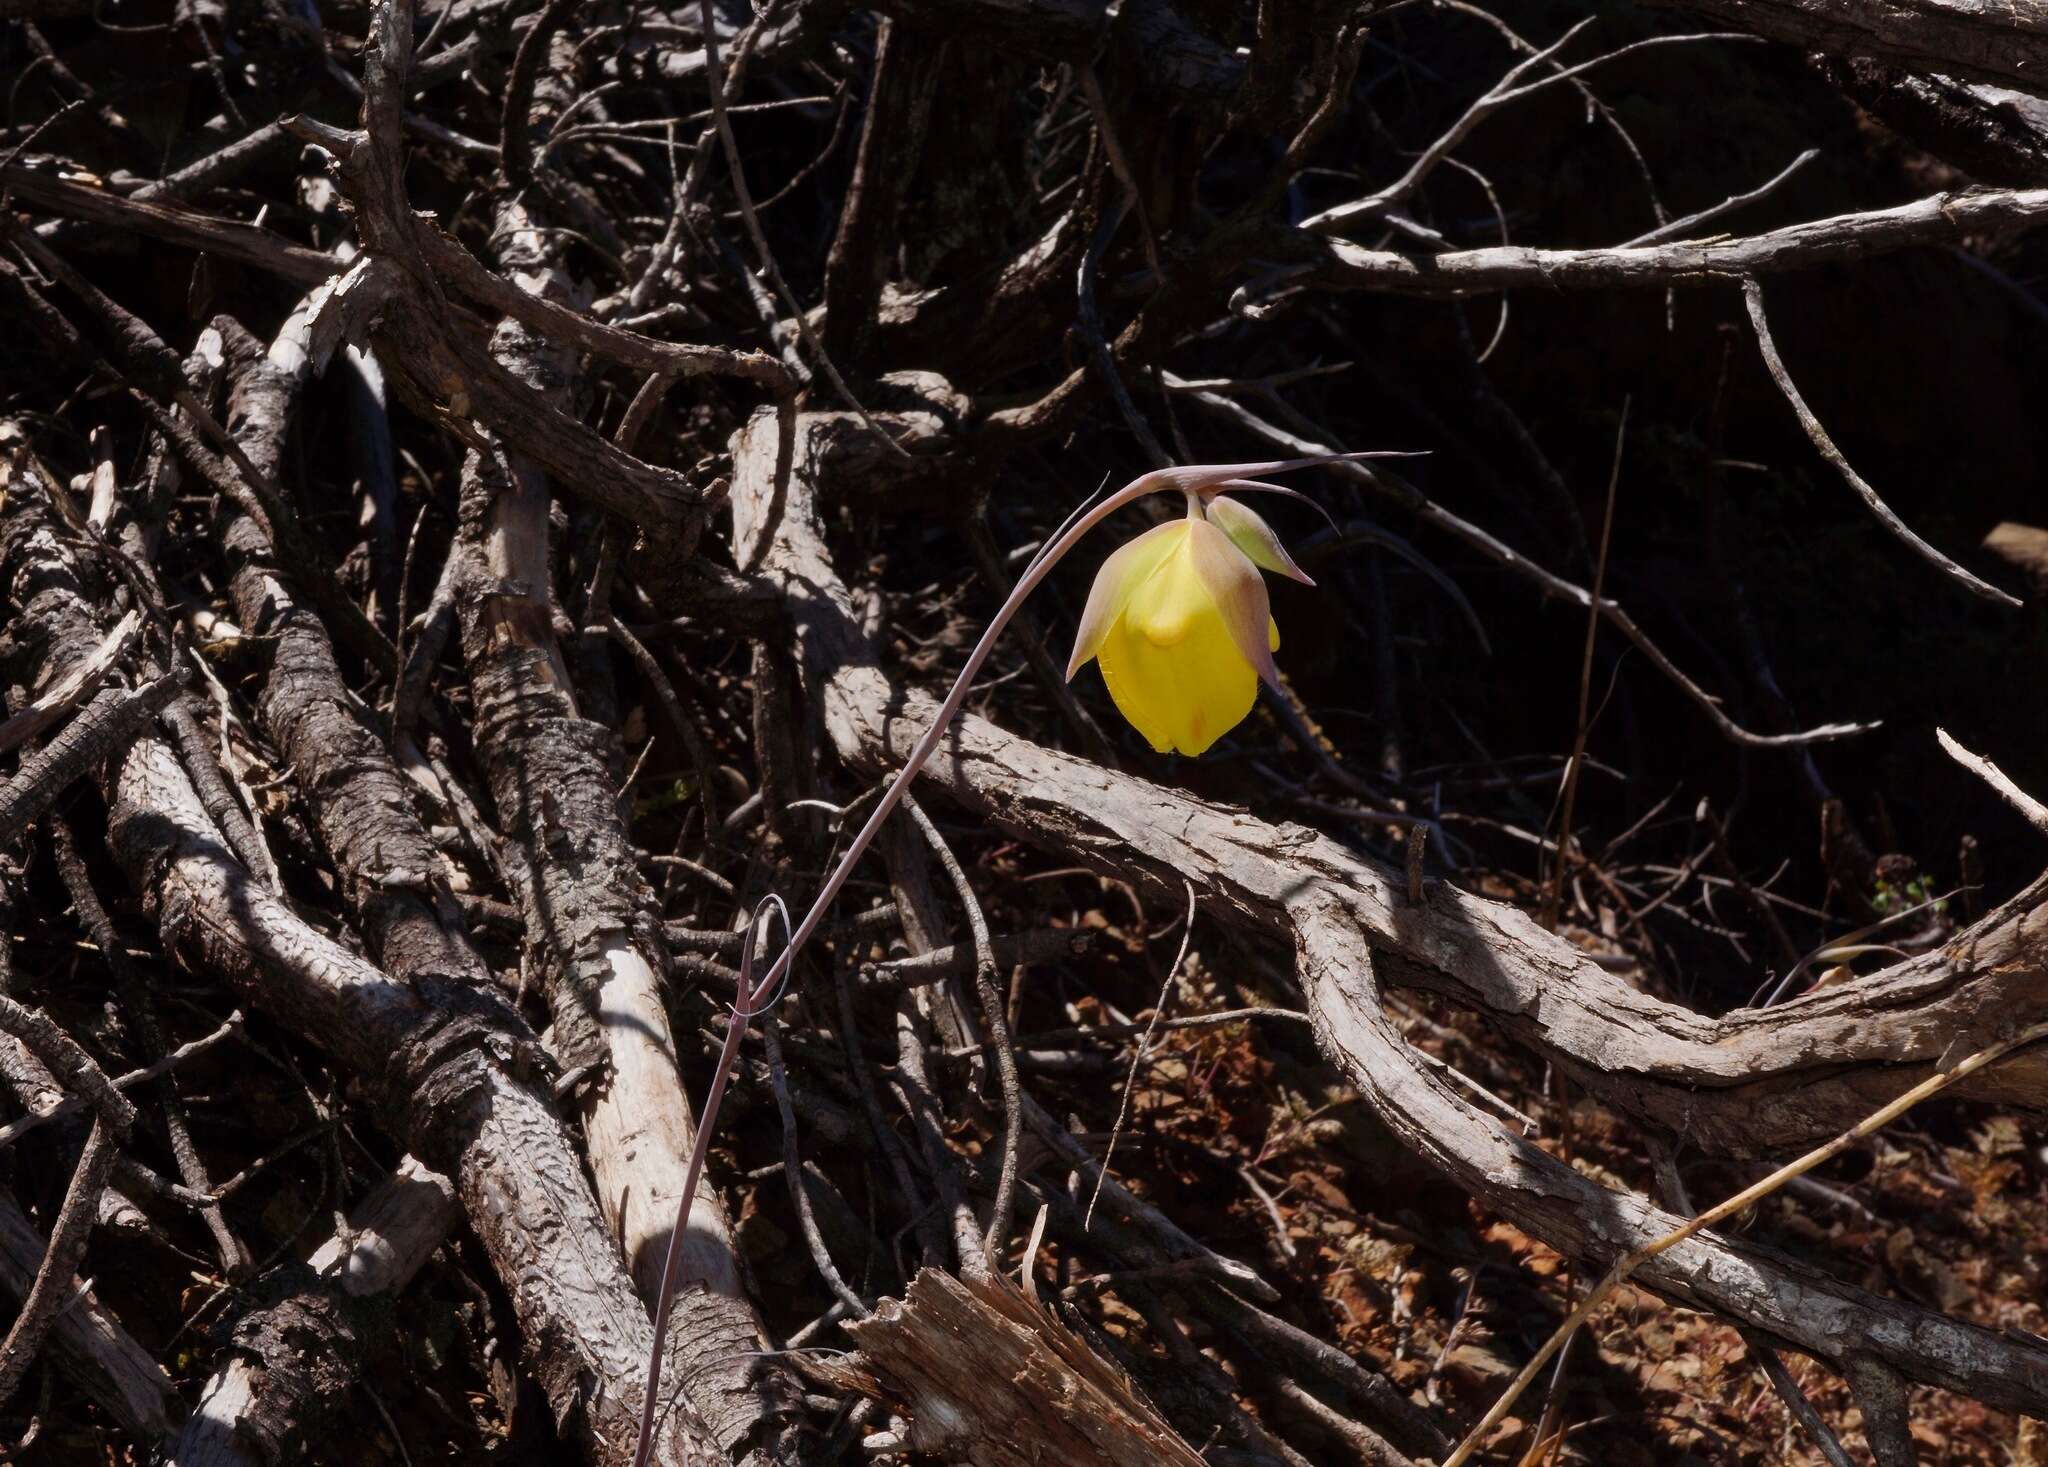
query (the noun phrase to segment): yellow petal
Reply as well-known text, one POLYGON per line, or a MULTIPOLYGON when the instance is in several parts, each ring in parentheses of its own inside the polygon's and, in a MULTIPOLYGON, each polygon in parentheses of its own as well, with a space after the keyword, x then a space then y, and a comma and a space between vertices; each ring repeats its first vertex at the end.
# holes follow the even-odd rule
POLYGON ((1170 563, 1157 570, 1105 636, 1096 654, 1105 682, 1118 709, 1159 753, 1175 749, 1190 756, 1199 755, 1244 718, 1255 701, 1258 676, 1238 648, 1215 602, 1191 594, 1182 580, 1198 584, 1191 575, 1176 576, 1170 563), (1135 609, 1140 599, 1148 601, 1149 617, 1141 622, 1135 609))
POLYGON ((1122 613, 1130 629, 1158 647, 1170 647, 1185 639, 1194 623, 1204 616, 1216 614, 1216 599, 1195 568, 1192 550, 1197 534, 1209 528, 1202 520, 1186 519, 1174 523, 1179 533, 1166 542, 1168 548, 1146 575, 1134 583, 1122 613))
MULTIPOLYGON (((1200 520, 1190 530, 1184 559, 1191 573, 1216 608, 1239 651, 1262 679, 1278 684, 1278 676, 1268 641, 1271 624, 1269 594, 1257 567, 1217 526, 1200 520)), ((1155 575, 1155 580, 1177 562, 1169 560, 1155 575)))
POLYGON ((1132 595, 1187 538, 1189 521, 1182 519, 1157 526, 1112 552, 1097 573, 1081 618, 1066 675, 1069 679, 1089 660, 1095 657, 1114 623, 1122 615, 1132 595))

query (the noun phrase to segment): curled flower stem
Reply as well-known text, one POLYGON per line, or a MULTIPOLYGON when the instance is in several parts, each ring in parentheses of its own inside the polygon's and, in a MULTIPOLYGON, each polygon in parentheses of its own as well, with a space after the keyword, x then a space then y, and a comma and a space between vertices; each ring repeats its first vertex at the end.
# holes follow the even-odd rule
MULTIPOLYGON (((1031 593, 1086 534, 1114 512, 1152 493, 1181 491, 1193 499, 1203 491, 1249 474, 1278 473, 1382 454, 1364 453, 1320 456, 1249 464, 1168 468, 1145 474, 1098 502, 1081 507, 1031 561, 974 646, 932 722, 831 871, 806 914, 757 986, 752 979, 753 938, 762 912, 757 907, 742 952, 742 974, 725 1039, 700 1115, 675 1225, 669 1241, 655 1312, 654 1336, 633 1467, 647 1467, 652 1451, 664 1342, 691 1205, 701 1178, 704 1158, 747 1024, 773 1002, 804 945, 814 934, 847 879, 940 742, 1001 635, 1031 593)), ((779 898, 768 897, 781 912, 786 933, 789 920, 779 898)))

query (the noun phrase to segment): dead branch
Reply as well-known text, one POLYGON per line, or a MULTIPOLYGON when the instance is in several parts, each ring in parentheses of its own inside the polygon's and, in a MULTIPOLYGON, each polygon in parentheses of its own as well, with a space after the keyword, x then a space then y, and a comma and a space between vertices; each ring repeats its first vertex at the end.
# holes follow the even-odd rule
MULTIPOLYGON (((548 1101, 535 1086, 539 1057, 522 1024, 472 987, 425 979, 412 990, 310 928, 256 883, 228 852, 168 746, 148 735, 130 742, 104 775, 113 849, 152 908, 169 951, 234 983, 249 1003, 372 1079, 386 1098, 394 1126, 426 1161, 441 1160, 512 1295, 539 1378, 561 1423, 584 1434, 596 1462, 628 1461, 651 1330, 548 1101)), ((0 511, 0 571, 23 605, 16 632, 37 669, 58 677, 100 641, 82 571, 59 537, 41 497, 17 485, 0 511)), ((723 1460, 694 1411, 681 1402, 665 1416, 667 1451, 683 1465, 723 1460)))
POLYGON ((2048 807, 2021 789, 1993 762, 1964 748, 1942 729, 1937 728, 1936 735, 1941 746, 1956 761, 1982 778, 2038 830, 2048 835, 2048 807))
POLYGON ((24 761, 17 773, 0 788, 0 848, 12 843, 24 826, 37 817, 97 762, 131 737, 184 688, 185 679, 181 674, 161 677, 138 689, 111 689, 98 696, 38 752, 24 761))
POLYGON ((97 1222, 101 1197, 114 1167, 117 1135, 104 1119, 96 1119, 64 1196, 43 1257, 17 1315, 0 1345, 0 1403, 13 1395, 75 1286, 75 1272, 84 1254, 92 1226, 97 1222))
POLYGON ((0 724, 0 753, 9 750, 41 735, 97 691, 101 682, 132 645, 140 623, 140 614, 132 612, 113 628, 91 657, 0 724))
MULTIPOLYGON (((179 1046, 147 1065, 112 1078, 111 1083, 115 1089, 125 1091, 161 1078, 171 1073, 181 1064, 240 1034, 243 1016, 237 1012, 208 1035, 179 1046)), ((43 1125, 78 1113, 90 1103, 78 1096, 69 1096, 46 1108, 33 1109, 29 1115, 0 1127, 0 1149, 6 1148, 25 1134, 43 1125)))
POLYGON ((1853 58, 1869 57, 1918 71, 1939 73, 2041 93, 2048 74, 2048 10, 2034 0, 2022 0, 1987 11, 1964 0, 1899 0, 1876 12, 1848 0, 1652 0, 1653 4, 1702 14, 1802 48, 1853 58))
POLYGON ((392 1322, 377 1300, 398 1294, 439 1245, 459 1215, 453 1185, 410 1156, 350 1213, 347 1230, 324 1241, 308 1258, 265 1276, 261 1291, 275 1301, 237 1323, 229 1361, 214 1373, 167 1460, 174 1467, 265 1467, 288 1460, 299 1444, 320 1438, 325 1420, 338 1410, 357 1376, 369 1336, 392 1322))
MULTIPOLYGON (((461 602, 462 639, 477 716, 477 738, 499 817, 525 848, 519 893, 529 939, 547 962, 555 1057, 569 1072, 596 1070, 581 1092, 583 1121, 599 1198, 644 1300, 655 1297, 690 1170, 695 1123, 658 981, 667 964, 611 774, 614 735, 582 713, 553 630, 548 481, 541 465, 486 439, 465 461, 459 553, 465 558, 468 593, 461 602)), ((689 1200, 679 1347, 688 1388, 723 1449, 770 1463, 784 1458, 794 1390, 780 1368, 754 1360, 763 1331, 742 1290, 728 1223, 715 1194, 700 1185, 689 1200)), ((494 335, 495 366, 560 417, 570 369, 556 343, 509 318, 494 335)), ((500 254, 532 295, 562 298, 574 293, 540 222, 515 200, 499 213, 500 254)), ((403 5, 381 5, 386 45, 407 51, 403 5)))
MULTIPOLYGON (((1410 255, 1301 234, 1275 243, 1275 252, 1295 256, 1302 264, 1281 274, 1286 287, 1376 291, 1439 298, 1530 288, 1549 290, 1660 288, 1736 283, 1749 277, 1866 258, 1910 247, 1954 242, 1967 237, 1995 238, 2038 227, 2048 216, 2048 188, 1940 194, 1889 209, 1840 215, 1734 239, 1588 249, 1549 249, 1502 246, 1410 255)), ((1232 300, 1235 310, 1255 315, 1270 309, 1251 286, 1232 300)))
POLYGON ((2016 608, 2023 604, 2019 599, 1982 580, 1935 549, 1906 526, 1877 493, 1852 467, 1803 399, 1784 364, 1768 326, 1760 284, 1753 278, 1742 281, 1745 305, 1758 345, 1770 374, 1817 451, 1840 473, 1883 526, 1923 559, 1979 597, 2016 608))
MULTIPOLYGON (((1897 1063, 1923 1025, 1939 1059, 1970 1024, 1939 1010, 1959 997, 1983 1029, 2003 1033, 2028 1006, 2011 990, 1994 1017, 1976 1007, 1997 984, 1997 960, 1928 998, 1914 962, 1756 1018, 1710 1021, 1627 988, 1519 912, 1439 886, 1420 910, 1407 905, 1401 880, 1302 828, 1278 827, 1030 744, 971 716, 962 719, 931 764, 926 781, 1000 827, 1165 894, 1188 879, 1214 915, 1291 937, 1324 1046, 1400 1138, 1503 1214, 1564 1251, 1599 1260, 1639 1247, 1679 1224, 1640 1198, 1607 1190, 1503 1130, 1416 1059, 1380 1006, 1376 966, 1478 1006, 1612 1103, 1728 1149, 1779 1149, 1811 1137, 1812 1114, 1848 1115, 1820 1131, 1831 1135, 1863 1116, 1874 1085, 1900 1092, 1921 1075, 1897 1063), (1658 1118, 1657 1085, 1642 1072, 1681 1054, 1692 1076, 1658 1118), (1860 1072, 1811 1069, 1820 1031, 1835 1057, 1875 1037, 1860 1072)), ((1761 1249, 1698 1238, 1645 1267, 1644 1280, 1682 1302, 1711 1307, 1833 1361, 1874 1348, 1910 1378, 2009 1403, 2048 1399, 2048 1350, 1866 1294, 1761 1249)), ((761 568, 788 588, 808 682, 841 757, 870 773, 893 766, 930 719, 929 700, 896 687, 878 667, 824 546, 809 497, 833 474, 832 431, 802 419, 787 495, 776 493, 772 423, 760 417, 735 441, 735 535, 743 545, 771 536, 761 568)), ((1986 920, 1967 949, 1979 962, 2006 939, 2031 952, 2042 887, 1986 920)), ((2010 1085, 2038 1094, 2024 1059, 1999 1072, 2010 1085)), ((1960 977, 1945 959, 1940 980, 1960 977)), ((2039 956, 2016 965, 2031 976, 2039 956)))
POLYGON ((293 244, 269 230, 172 203, 149 203, 17 164, 0 167, 0 188, 45 207, 65 214, 264 269, 302 285, 314 285, 335 273, 335 262, 324 253, 293 244))
MULTIPOLYGON (((68 1276, 60 1293, 63 1306, 56 1314, 47 1339, 54 1361, 126 1431, 145 1441, 156 1441, 169 1434, 179 1405, 171 1382, 157 1361, 107 1310, 86 1282, 68 1276)), ((25 1300, 50 1255, 50 1245, 22 1211, 11 1190, 0 1188, 0 1285, 16 1298, 25 1300)))

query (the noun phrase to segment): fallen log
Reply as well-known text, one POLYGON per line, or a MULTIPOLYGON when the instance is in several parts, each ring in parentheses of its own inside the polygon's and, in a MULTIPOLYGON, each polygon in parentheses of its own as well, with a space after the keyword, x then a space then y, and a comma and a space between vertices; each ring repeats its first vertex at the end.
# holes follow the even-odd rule
MULTIPOLYGON (((564 1433, 580 1439, 600 1467, 629 1460, 652 1335, 650 1323, 583 1180, 580 1162, 544 1090, 546 1061, 524 1025, 490 994, 435 973, 404 984, 310 927, 235 861, 168 744, 147 734, 116 753, 99 778, 111 810, 109 842, 157 922, 167 949, 185 962, 233 985, 252 1009, 286 1025, 366 1078, 390 1128, 422 1161, 454 1179, 463 1207, 513 1300, 528 1358, 564 1433)), ((61 534, 40 487, 16 475, 0 503, 0 576, 22 608, 14 622, 15 647, 29 679, 62 676, 101 641, 89 571, 61 534)), ((682 1467, 708 1467, 726 1460, 693 1407, 680 1397, 662 1416, 661 1457, 682 1467)))

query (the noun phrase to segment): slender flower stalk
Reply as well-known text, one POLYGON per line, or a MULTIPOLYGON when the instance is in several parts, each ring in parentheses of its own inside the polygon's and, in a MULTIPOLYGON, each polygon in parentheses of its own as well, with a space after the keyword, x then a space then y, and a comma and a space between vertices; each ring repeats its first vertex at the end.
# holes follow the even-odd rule
MULTIPOLYGON (((723 1045, 700 1115, 676 1222, 667 1250, 654 1320, 654 1335, 634 1467, 647 1467, 652 1453, 664 1344, 691 1203, 700 1183, 704 1159, 746 1026, 775 999, 800 951, 816 931, 840 890, 945 734, 999 638, 1026 599, 1087 533, 1116 511, 1153 493, 1178 492, 1187 496, 1192 518, 1200 519, 1204 502, 1213 507, 1224 489, 1272 491, 1303 498, 1279 486, 1261 483, 1251 476, 1283 473, 1345 461, 1402 455, 1364 452, 1229 465, 1188 466, 1151 471, 1092 505, 1084 504, 1030 561, 1011 592, 979 638, 933 720, 825 880, 814 901, 758 985, 752 981, 753 953, 762 908, 757 908, 742 949, 740 985, 723 1045)), ((1273 546, 1284 564, 1275 568, 1287 572, 1293 565, 1275 539, 1273 546)), ((779 898, 768 897, 781 912, 786 933, 789 917, 779 898)), ((1238 505, 1238 510, 1263 528, 1263 521, 1238 505)), ((1271 667, 1269 646, 1263 664, 1271 667)))

